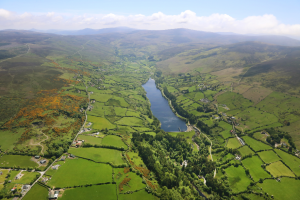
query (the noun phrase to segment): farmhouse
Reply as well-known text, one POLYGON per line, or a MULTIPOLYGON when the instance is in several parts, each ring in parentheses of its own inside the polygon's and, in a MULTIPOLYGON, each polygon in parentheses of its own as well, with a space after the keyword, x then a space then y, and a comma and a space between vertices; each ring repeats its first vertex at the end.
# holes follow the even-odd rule
POLYGON ((45 164, 46 162, 46 160, 42 160, 41 159, 40 164, 45 164))
POLYGON ((52 166, 53 171, 54 170, 57 170, 58 169, 60 165, 54 165, 56 166, 52 166))
POLYGON ((21 178, 23 174, 21 172, 14 178, 17 180, 21 178))
POLYGON ((199 100, 204 103, 209 103, 210 101, 208 99, 204 98, 199 100))
POLYGON ((66 157, 67 156, 62 156, 60 160, 61 161, 65 161, 66 157))

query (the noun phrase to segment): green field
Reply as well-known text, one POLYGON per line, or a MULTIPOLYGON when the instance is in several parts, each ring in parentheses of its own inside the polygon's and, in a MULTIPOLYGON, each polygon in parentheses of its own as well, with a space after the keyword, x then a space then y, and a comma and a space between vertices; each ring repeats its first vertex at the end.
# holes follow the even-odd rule
POLYGON ((277 161, 277 162, 272 163, 266 167, 266 171, 267 170, 275 177, 284 176, 293 177, 295 176, 291 170, 284 165, 281 161, 277 161))
POLYGON ((127 108, 118 107, 114 107, 116 115, 119 116, 125 116, 127 111, 127 108))
POLYGON ((241 192, 247 189, 247 187, 250 183, 251 181, 247 176, 243 167, 241 166, 236 167, 232 166, 231 166, 227 168, 226 167, 225 171, 228 177, 230 188, 232 189, 233 193, 236 193, 241 192))
POLYGON ((228 138, 227 146, 225 147, 235 149, 241 146, 240 142, 236 139, 238 138, 230 138, 229 140, 228 138))
POLYGON ((65 200, 86 199, 91 200, 97 200, 101 199, 110 200, 117 200, 116 187, 116 185, 114 184, 106 184, 102 185, 95 185, 87 187, 82 187, 70 189, 68 189, 64 192, 62 197, 58 199, 65 200))
POLYGON ((224 139, 226 139, 230 137, 232 137, 232 135, 230 131, 232 130, 232 125, 229 124, 223 121, 221 121, 220 123, 219 121, 219 126, 223 128, 224 130, 220 133, 224 139))
POLYGON ((266 163, 272 163, 280 160, 280 159, 277 155, 273 150, 268 150, 270 151, 263 151, 258 153, 258 154, 262 160, 266 163))
POLYGON ((272 147, 263 143, 252 138, 248 136, 245 136, 241 138, 246 142, 244 143, 248 144, 254 151, 258 151, 272 149, 272 147))
POLYGON ((292 178, 288 178, 284 177, 285 178, 281 178, 280 182, 278 182, 275 180, 270 179, 264 180, 264 182, 260 184, 259 182, 258 186, 260 187, 266 192, 270 195, 274 195, 274 198, 278 200, 289 199, 299 199, 300 193, 300 180, 296 180, 292 178))
POLYGON ((143 121, 141 119, 134 117, 123 117, 123 118, 116 122, 116 124, 131 126, 141 126, 143 125, 143 121))
POLYGON ((126 153, 130 158, 132 162, 133 161, 135 165, 140 166, 140 165, 144 165, 144 163, 141 158, 138 154, 139 153, 132 152, 134 151, 130 151, 126 153))
POLYGON ((122 148, 120 147, 122 147, 126 150, 128 148, 126 144, 122 141, 121 137, 120 137, 113 135, 108 135, 104 137, 102 141, 102 145, 113 146, 122 148))
POLYGON ((142 184, 143 179, 139 176, 136 174, 132 172, 128 172, 126 175, 124 172, 124 168, 115 168, 114 171, 115 175, 114 176, 114 180, 117 184, 117 188, 119 193, 119 185, 123 180, 126 176, 126 178, 131 178, 131 179, 128 184, 123 186, 123 190, 121 192, 123 193, 128 191, 132 191, 139 190, 146 187, 146 186, 143 182, 142 184))
POLYGON ((63 187, 80 185, 91 184, 101 183, 112 182, 112 169, 110 165, 106 164, 97 163, 83 159, 77 158, 79 159, 67 159, 65 163, 60 162, 61 165, 57 171, 53 174, 52 178, 48 181, 47 185, 57 187, 63 187))
POLYGON ((131 194, 120 194, 118 197, 119 200, 158 200, 158 198, 153 195, 148 193, 144 190, 140 190, 142 191, 135 192, 131 194))
POLYGON ((92 122, 93 123, 92 125, 92 129, 97 129, 101 130, 104 129, 108 128, 106 129, 111 129, 115 128, 115 125, 111 124, 106 118, 99 117, 88 115, 88 119, 87 120, 88 122, 92 122))
POLYGON ((259 181, 260 178, 264 179, 265 178, 269 178, 271 177, 261 166, 263 163, 258 156, 252 156, 251 158, 247 158, 242 161, 243 164, 246 169, 249 169, 250 173, 250 174, 255 182, 259 181))
POLYGON ((102 138, 98 137, 91 136, 85 135, 79 135, 78 139, 80 140, 84 140, 85 143, 88 143, 94 145, 101 145, 102 143, 102 138))
POLYGON ((48 200, 48 188, 42 186, 38 184, 35 184, 30 190, 24 197, 23 200, 48 200))
POLYGON ((17 180, 15 179, 12 180, 12 183, 25 184, 30 184, 35 178, 36 180, 37 175, 40 176, 40 173, 36 172, 31 172, 23 171, 22 174, 25 174, 21 177, 22 178, 17 180))
POLYGON ((12 155, 3 155, 0 159, 0 167, 16 167, 25 168, 32 167, 36 167, 39 165, 33 161, 29 160, 31 159, 31 156, 12 155))
POLYGON ((0 146, 2 150, 11 150, 15 146, 15 142, 20 138, 25 129, 23 128, 19 128, 21 129, 18 129, 17 133, 13 133, 12 131, 6 130, 7 131, 1 130, 0 136, 1 138, 0 142, 0 146))
POLYGON ((300 176, 300 159, 295 156, 289 154, 277 149, 275 149, 275 151, 281 158, 285 164, 289 166, 292 171, 298 176, 300 176))
POLYGON ((117 150, 104 148, 96 148, 90 147, 92 148, 70 148, 68 152, 77 156, 85 158, 90 159, 96 162, 103 162, 108 163, 110 162, 114 164, 122 164, 126 162, 124 161, 123 161, 121 153, 123 152, 117 150))
POLYGON ((237 150, 241 153, 241 156, 245 156, 250 154, 254 155, 254 152, 246 145, 242 147, 237 150))

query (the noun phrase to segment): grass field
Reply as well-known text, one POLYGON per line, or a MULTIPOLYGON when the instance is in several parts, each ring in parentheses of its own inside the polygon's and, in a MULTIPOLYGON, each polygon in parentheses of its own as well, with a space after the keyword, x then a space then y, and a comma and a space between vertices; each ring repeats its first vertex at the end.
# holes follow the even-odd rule
POLYGON ((40 177, 40 173, 36 172, 31 172, 23 171, 22 174, 25 174, 21 177, 22 178, 17 180, 15 179, 12 180, 13 183, 26 184, 30 184, 37 176, 38 174, 40 177))
POLYGON ((119 116, 125 116, 127 111, 127 108, 118 107, 114 107, 116 115, 119 116))
POLYGON ((284 176, 294 177, 294 175, 291 170, 284 165, 281 161, 277 161, 277 162, 272 163, 265 168, 275 177, 284 176))
POLYGON ((240 142, 235 138, 230 138, 229 140, 228 138, 227 146, 225 147, 235 149, 241 146, 240 142))
POLYGON ((131 194, 120 194, 118 197, 119 200, 158 200, 158 198, 153 195, 148 193, 144 190, 140 190, 142 191, 135 192, 131 194))
POLYGON ((93 136, 83 135, 79 135, 78 139, 86 141, 84 142, 87 143, 94 145, 96 144, 97 145, 101 145, 102 143, 102 138, 95 137, 93 136))
POLYGON ((141 126, 143 125, 143 121, 141 119, 134 117, 123 117, 123 118, 116 122, 116 124, 131 126, 141 126))
POLYGON ((47 188, 42 186, 38 184, 35 184, 30 190, 24 197, 23 200, 48 200, 48 190, 47 188))
POLYGON ((275 180, 270 179, 266 180, 264 180, 264 182, 260 184, 259 182, 258 186, 260 187, 266 192, 270 195, 274 195, 274 199, 280 200, 287 199, 299 199, 300 193, 300 180, 296 180, 292 178, 288 178, 284 177, 285 178, 281 178, 280 182, 278 182, 275 180))
POLYGON ((232 135, 230 131, 231 129, 232 131, 232 126, 229 124, 223 121, 221 121, 220 123, 219 121, 219 126, 223 128, 224 130, 220 133, 224 139, 226 139, 230 137, 232 137, 232 135))
POLYGON ((255 182, 259 181, 260 178, 269 178, 271 177, 261 166, 263 163, 258 156, 252 156, 251 158, 247 158, 242 161, 243 164, 246 169, 249 169, 250 173, 250 174, 255 182))
POLYGON ((9 170, 7 169, 0 169, 0 172, 4 173, 0 176, 0 183, 3 183, 5 181, 6 177, 9 172, 9 170))
POLYGON ((275 149, 275 151, 282 159, 284 163, 288 165, 293 172, 298 176, 300 176, 300 159, 294 156, 277 149, 275 149))
POLYGON ((62 197, 58 199, 65 200, 86 199, 91 200, 97 200, 101 199, 110 200, 117 200, 116 187, 116 185, 114 184, 106 184, 102 185, 95 185, 87 187, 81 187, 72 189, 68 189, 64 192, 62 197))
POLYGON ((0 159, 0 167, 17 167, 24 168, 33 167, 37 167, 38 165, 38 164, 30 160, 31 158, 30 156, 12 155, 3 155, 0 159))
POLYGON ((138 153, 132 152, 134 151, 130 151, 126 153, 130 158, 132 162, 133 160, 134 164, 138 166, 143 165, 145 166, 143 161, 142 161, 141 157, 139 157, 138 153))
POLYGON ((101 183, 112 182, 112 169, 110 165, 106 164, 97 163, 83 159, 77 158, 79 159, 67 159, 65 163, 60 166, 58 170, 53 174, 52 178, 48 181, 47 185, 51 186, 60 187, 74 186, 79 185, 92 184, 101 183))
POLYGON ((23 128, 19 128, 21 129, 17 129, 17 133, 14 133, 8 130, 4 131, 2 130, 0 134, 1 139, 0 141, 0 145, 2 150, 12 150, 15 145, 14 143, 20 138, 25 129, 23 128))
POLYGON ((124 162, 122 159, 121 151, 116 150, 112 149, 102 148, 95 148, 91 147, 93 148, 70 148, 68 152, 77 156, 90 159, 96 162, 103 162, 107 163, 110 162, 114 164, 123 164, 124 162))
POLYGON ((236 167, 232 166, 227 168, 226 167, 225 171, 228 177, 230 187, 234 193, 242 192, 242 191, 246 190, 248 185, 249 185, 251 181, 247 176, 243 167, 241 166, 236 167))
POLYGON ((119 192, 119 185, 123 180, 126 176, 126 178, 131 178, 131 179, 128 184, 123 186, 123 190, 121 191, 122 193, 126 192, 130 190, 131 191, 139 190, 146 187, 146 186, 143 182, 142 184, 143 179, 139 176, 136 174, 132 172, 128 172, 126 175, 124 172, 124 168, 115 168, 114 170, 115 176, 114 174, 114 179, 117 184, 118 190, 119 192))
POLYGON ((104 145, 119 147, 122 147, 126 150, 128 148, 122 140, 121 137, 120 137, 113 135, 107 135, 107 136, 103 138, 102 143, 104 145))
POLYGON ((256 140, 248 136, 245 136, 241 138, 245 141, 246 145, 247 144, 255 151, 259 151, 263 150, 272 149, 272 147, 256 140))
POLYGON ((237 150, 241 153, 241 156, 245 156, 250 154, 254 155, 254 152, 246 145, 242 147, 237 150))
POLYGON ((97 129, 101 130, 107 128, 107 129, 111 129, 115 128, 115 125, 110 123, 106 118, 99 117, 88 115, 88 117, 87 121, 94 123, 92 125, 92 129, 97 129))
POLYGON ((272 163, 280 160, 280 159, 277 155, 273 150, 268 150, 270 151, 263 151, 258 153, 258 154, 262 160, 266 163, 272 163))

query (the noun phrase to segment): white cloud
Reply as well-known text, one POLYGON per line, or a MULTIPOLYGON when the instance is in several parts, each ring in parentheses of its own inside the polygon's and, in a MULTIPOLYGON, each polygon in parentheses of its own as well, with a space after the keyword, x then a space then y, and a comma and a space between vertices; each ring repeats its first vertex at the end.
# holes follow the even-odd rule
POLYGON ((266 34, 287 35, 296 37, 300 37, 300 24, 283 24, 273 15, 269 14, 258 16, 249 16, 241 20, 238 20, 226 14, 222 14, 216 13, 209 16, 198 16, 194 11, 187 10, 177 15, 167 15, 161 12, 154 13, 150 16, 146 16, 141 14, 124 16, 126 15, 118 15, 111 13, 106 15, 98 14, 88 15, 90 14, 80 15, 63 14, 52 12, 41 14, 28 13, 18 14, 4 9, 0 9, 0 29, 29 29, 33 28, 40 29, 56 29, 73 30, 87 28, 99 29, 104 28, 122 26, 127 26, 132 28, 143 29, 162 30, 176 28, 187 28, 197 30, 215 32, 233 32, 243 34, 266 34))

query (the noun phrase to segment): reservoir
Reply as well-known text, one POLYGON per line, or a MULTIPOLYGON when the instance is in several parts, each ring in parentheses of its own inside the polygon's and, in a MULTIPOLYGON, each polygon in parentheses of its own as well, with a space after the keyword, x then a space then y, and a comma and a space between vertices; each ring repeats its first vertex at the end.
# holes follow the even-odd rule
POLYGON ((163 97, 161 91, 157 89, 155 84, 155 80, 150 78, 144 85, 142 85, 146 92, 147 92, 147 96, 150 101, 151 105, 151 110, 153 114, 161 123, 161 127, 164 131, 169 132, 178 132, 180 127, 181 132, 182 131, 186 131, 187 129, 186 122, 181 119, 174 114, 171 109, 169 105, 167 100, 163 97))

